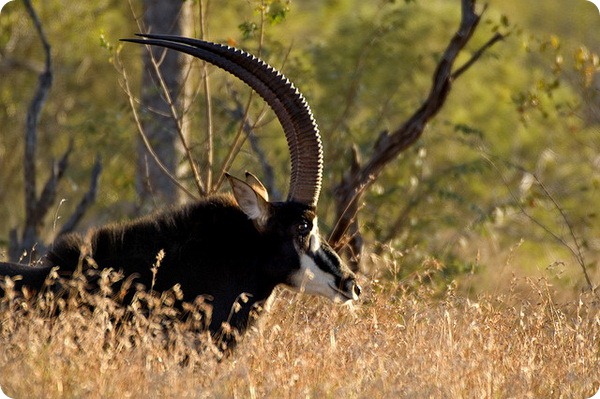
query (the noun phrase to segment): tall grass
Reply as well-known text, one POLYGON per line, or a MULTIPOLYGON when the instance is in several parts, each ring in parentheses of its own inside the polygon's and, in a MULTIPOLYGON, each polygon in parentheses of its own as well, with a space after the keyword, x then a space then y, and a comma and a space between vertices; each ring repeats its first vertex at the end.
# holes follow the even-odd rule
POLYGON ((362 302, 352 307, 332 305, 321 299, 294 294, 282 289, 277 292, 271 309, 248 334, 232 355, 221 359, 207 341, 207 336, 193 333, 194 321, 173 321, 170 296, 154 297, 149 315, 135 310, 125 312, 104 295, 91 296, 75 288, 71 300, 36 299, 24 300, 5 298, 0 307, 0 385, 9 396, 17 398, 102 397, 285 398, 589 398, 600 386, 600 309, 594 298, 583 294, 571 301, 559 303, 546 280, 515 278, 502 294, 481 294, 468 299, 452 284, 441 292, 417 281, 372 280, 365 283, 365 293, 362 302), (63 309, 58 316, 52 316, 50 303, 63 309))

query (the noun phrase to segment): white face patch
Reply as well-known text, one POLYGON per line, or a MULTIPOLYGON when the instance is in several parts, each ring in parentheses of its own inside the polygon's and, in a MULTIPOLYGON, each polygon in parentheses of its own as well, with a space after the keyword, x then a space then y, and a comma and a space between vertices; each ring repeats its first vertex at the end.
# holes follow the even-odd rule
MULTIPOLYGON (((321 269, 310 255, 302 253, 300 260, 300 269, 291 276, 291 288, 299 292, 322 296, 336 302, 345 302, 349 299, 343 295, 336 288, 335 277, 321 269)), ((313 222, 313 227, 309 235, 309 247, 308 252, 314 254, 320 249, 321 244, 316 217, 313 222)))
POLYGON ((316 264, 312 258, 305 254, 302 254, 300 261, 300 269, 291 276, 291 288, 304 293, 324 296, 333 301, 340 295, 331 287, 335 285, 335 281, 334 276, 321 270, 316 264))
POLYGON ((311 231, 309 235, 309 250, 311 253, 315 253, 319 249, 321 245, 319 232, 318 227, 318 219, 316 216, 313 222, 313 226, 311 231))

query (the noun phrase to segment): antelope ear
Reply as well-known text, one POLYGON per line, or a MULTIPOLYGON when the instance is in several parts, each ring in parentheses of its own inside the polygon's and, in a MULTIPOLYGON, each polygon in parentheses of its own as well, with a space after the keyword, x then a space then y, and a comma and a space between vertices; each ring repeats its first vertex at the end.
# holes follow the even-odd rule
POLYGON ((264 226, 269 216, 269 204, 262 195, 257 192, 251 185, 243 181, 228 174, 225 174, 232 188, 234 197, 244 213, 260 227, 264 226))
POLYGON ((268 202, 269 200, 269 195, 267 190, 265 187, 257 177, 251 173, 247 171, 245 172, 246 182, 246 183, 250 185, 256 193, 260 195, 264 200, 268 202))

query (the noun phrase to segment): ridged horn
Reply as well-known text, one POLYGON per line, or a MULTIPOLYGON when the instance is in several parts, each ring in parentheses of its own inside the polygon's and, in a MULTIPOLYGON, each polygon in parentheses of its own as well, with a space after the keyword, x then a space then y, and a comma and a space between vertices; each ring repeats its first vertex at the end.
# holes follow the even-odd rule
POLYGON ((322 143, 319 131, 309 106, 301 93, 284 75, 260 59, 242 50, 220 44, 194 39, 170 35, 146 34, 138 34, 145 39, 122 39, 123 41, 164 47, 188 54, 212 64, 232 74, 247 84, 263 98, 275 113, 284 131, 291 157, 291 171, 288 201, 294 201, 312 206, 316 206, 320 192, 322 179, 323 157, 322 143))

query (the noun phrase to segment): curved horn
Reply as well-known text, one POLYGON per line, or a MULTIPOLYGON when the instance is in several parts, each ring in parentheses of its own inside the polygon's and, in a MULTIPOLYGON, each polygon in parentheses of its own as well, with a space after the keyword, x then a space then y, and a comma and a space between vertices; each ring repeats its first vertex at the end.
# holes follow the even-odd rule
POLYGON ((304 97, 293 84, 281 73, 263 61, 242 50, 223 45, 200 40, 169 35, 139 34, 146 39, 121 39, 128 42, 161 46, 185 53, 213 64, 241 79, 260 95, 274 111, 285 133, 291 158, 291 173, 288 200, 316 206, 321 188, 323 161, 322 143, 318 128, 309 106, 304 97))

